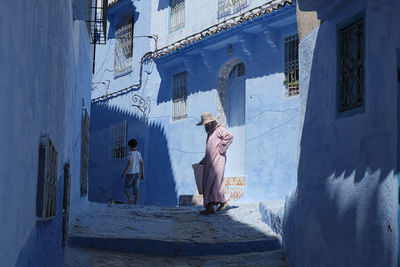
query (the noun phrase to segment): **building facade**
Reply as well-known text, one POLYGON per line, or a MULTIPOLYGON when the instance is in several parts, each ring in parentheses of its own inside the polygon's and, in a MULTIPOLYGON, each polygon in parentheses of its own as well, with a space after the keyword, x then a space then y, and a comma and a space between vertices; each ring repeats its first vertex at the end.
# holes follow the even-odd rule
POLYGON ((0 266, 62 266, 64 249, 69 221, 87 202, 87 172, 88 122, 90 114, 91 86, 93 47, 91 41, 90 23, 85 23, 89 18, 89 1, 40 1, 14 1, 4 2, 0 28, 1 37, 0 46, 0 56, 2 60, 0 77, 1 89, 0 119, 1 123, 0 137, 3 142, 0 157, 0 266))
POLYGON ((300 124, 301 132, 297 190, 288 198, 285 214, 284 240, 288 259, 296 266, 398 266, 398 194, 399 130, 399 60, 400 34, 396 27, 400 23, 398 13, 400 6, 399 1, 319 1, 303 0, 298 3, 299 10, 298 14, 300 43, 299 49, 300 71, 300 124))
POLYGON ((160 0, 146 1, 121 0, 111 2, 108 10, 109 20, 108 30, 110 38, 108 44, 96 51, 96 68, 93 80, 94 87, 92 101, 92 136, 91 134, 89 200, 105 202, 110 199, 126 201, 122 190, 123 182, 120 176, 126 163, 126 143, 131 137, 139 140, 138 150, 144 155, 145 177, 141 184, 140 203, 167 206, 176 206, 180 195, 195 195, 196 189, 192 166, 204 157, 206 136, 204 128, 195 126, 203 112, 209 111, 234 134, 234 141, 228 152, 225 176, 226 195, 232 201, 258 201, 270 199, 283 199, 296 185, 298 118, 298 45, 295 1, 261 1, 257 0, 229 1, 160 0))

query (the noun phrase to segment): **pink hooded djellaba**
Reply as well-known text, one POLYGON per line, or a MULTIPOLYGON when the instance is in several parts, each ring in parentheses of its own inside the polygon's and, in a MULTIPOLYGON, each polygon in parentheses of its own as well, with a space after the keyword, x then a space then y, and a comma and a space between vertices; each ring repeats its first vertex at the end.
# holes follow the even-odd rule
POLYGON ((224 172, 226 161, 226 152, 233 140, 233 135, 228 131, 221 125, 217 124, 213 132, 207 137, 206 150, 205 163, 203 181, 203 203, 205 207, 208 203, 216 204, 224 203, 227 201, 224 195, 223 181, 224 179, 224 172))

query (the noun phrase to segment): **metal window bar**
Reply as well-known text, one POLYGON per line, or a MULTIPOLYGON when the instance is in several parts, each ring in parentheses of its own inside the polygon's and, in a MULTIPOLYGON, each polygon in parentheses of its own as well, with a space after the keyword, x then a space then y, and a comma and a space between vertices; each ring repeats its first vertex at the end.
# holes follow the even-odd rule
POLYGON ((126 148, 127 150, 126 144, 127 142, 126 137, 127 125, 127 121, 124 121, 110 126, 110 154, 110 159, 121 159, 126 157, 126 148))
POLYGON ((70 199, 70 189, 71 181, 70 164, 65 162, 64 167, 64 182, 63 203, 63 210, 62 223, 62 247, 64 247, 68 238, 68 229, 69 219, 70 199))
POLYGON ((218 18, 220 18, 234 14, 245 8, 249 5, 249 0, 219 0, 218 3, 218 18))
POLYGON ((365 85, 364 82, 364 19, 362 18, 339 30, 339 53, 340 51, 339 60, 339 105, 338 109, 339 113, 363 106, 365 85))
POLYGON ((175 120, 183 119, 187 117, 187 74, 189 74, 185 71, 174 75, 173 78, 173 102, 172 119, 175 120))
POLYGON ((107 28, 107 18, 108 4, 108 0, 89 0, 90 4, 90 11, 89 13, 90 17, 87 22, 89 27, 91 39, 91 44, 106 44, 107 28))
POLYGON ((89 150, 90 128, 90 119, 88 113, 86 109, 84 109, 83 112, 82 116, 81 129, 81 155, 80 178, 80 188, 81 196, 86 196, 87 194, 88 179, 89 157, 89 150))
POLYGON ((116 30, 115 37, 116 41, 114 57, 114 75, 117 77, 126 74, 132 70, 133 45, 133 35, 134 21, 132 16, 129 22, 123 25, 119 26, 116 30))
POLYGON ((246 74, 246 71, 244 63, 239 63, 238 66, 238 72, 237 70, 238 74, 237 75, 238 77, 243 76, 246 74))
POLYGON ((37 193, 36 214, 39 219, 47 219, 54 218, 56 214, 56 192, 57 170, 57 152, 50 139, 48 135, 44 135, 41 139, 39 150, 39 163, 38 184, 37 193))
POLYGON ((183 0, 170 0, 170 32, 172 32, 181 28, 184 27, 185 11, 185 1, 183 0))
POLYGON ((285 81, 287 88, 287 96, 293 96, 299 94, 299 62, 298 49, 299 43, 298 34, 285 38, 285 81))

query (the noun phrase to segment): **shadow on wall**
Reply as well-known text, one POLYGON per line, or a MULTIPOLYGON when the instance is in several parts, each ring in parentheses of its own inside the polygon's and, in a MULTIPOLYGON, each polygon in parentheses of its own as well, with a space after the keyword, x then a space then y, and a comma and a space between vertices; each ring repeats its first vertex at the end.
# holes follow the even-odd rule
POLYGON ((153 124, 149 124, 137 115, 114 107, 110 107, 104 103, 94 103, 91 107, 91 131, 89 165, 89 201, 107 203, 111 198, 115 201, 127 202, 127 198, 124 193, 123 182, 121 175, 127 163, 127 158, 117 159, 113 159, 110 154, 110 127, 111 125, 125 121, 127 122, 127 134, 126 143, 129 139, 134 138, 138 140, 138 150, 142 153, 145 169, 145 179, 141 181, 139 197, 139 204, 165 206, 176 206, 178 202, 178 198, 173 173, 171 168, 171 164, 167 141, 163 128, 159 125, 153 124))
MULTIPOLYGON (((346 118, 336 118, 337 112, 336 95, 328 92, 337 92, 335 79, 336 75, 330 74, 336 61, 329 62, 326 57, 334 51, 336 40, 329 23, 323 23, 318 30, 314 30, 305 38, 300 46, 301 67, 300 88, 308 88, 308 98, 304 99, 305 93, 301 101, 305 111, 300 148, 296 210, 294 214, 289 214, 295 221, 290 221, 296 229, 290 232, 297 234, 284 241, 290 261, 299 266, 394 266, 393 256, 397 230, 394 226, 396 218, 390 218, 396 213, 389 209, 395 208, 392 200, 394 184, 391 177, 397 172, 396 160, 396 137, 387 128, 388 122, 382 118, 390 119, 391 110, 366 107, 376 113, 362 113, 346 118)), ((384 96, 373 86, 367 86, 366 90, 367 98, 375 100, 364 104, 378 105, 384 96)), ((379 69, 382 64, 366 67, 380 82, 383 78, 383 69, 379 69)))
POLYGON ((123 10, 122 12, 120 8, 114 7, 110 7, 112 8, 108 10, 108 18, 110 22, 110 26, 108 30, 108 37, 111 38, 115 38, 115 33, 116 29, 119 25, 123 25, 127 23, 131 20, 133 13, 134 24, 138 21, 140 14, 134 4, 129 0, 119 4, 121 6, 123 3, 123 10))
POLYGON ((159 0, 158 5, 158 9, 156 10, 160 11, 169 7, 169 4, 170 0, 159 0))
MULTIPOLYGON (((37 222, 26 241, 24 246, 20 251, 15 267, 37 266, 41 266, 45 267, 49 266, 62 266, 63 252, 61 249, 62 237, 62 212, 58 212, 62 210, 63 196, 63 187, 64 179, 63 175, 59 175, 56 187, 57 189, 56 206, 57 211, 55 218, 51 219, 47 221, 37 222), (45 250, 43 248, 51 248, 54 248, 45 250)), ((4 238, 1 242, 5 242, 4 238)))

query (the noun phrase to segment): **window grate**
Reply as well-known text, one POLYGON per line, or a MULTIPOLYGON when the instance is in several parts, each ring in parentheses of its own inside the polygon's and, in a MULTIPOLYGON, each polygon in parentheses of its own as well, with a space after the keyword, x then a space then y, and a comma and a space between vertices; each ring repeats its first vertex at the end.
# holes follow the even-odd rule
POLYGON ((236 13, 249 6, 249 0, 219 0, 218 3, 218 18, 222 18, 236 13))
POLYGON ((89 19, 87 22, 88 29, 90 33, 91 41, 92 44, 106 44, 107 34, 107 20, 108 4, 107 0, 89 0, 89 19))
POLYGON ((50 139, 48 135, 44 135, 41 139, 39 150, 39 164, 38 181, 37 194, 36 213, 38 218, 43 219, 47 219, 54 218, 56 214, 56 196, 57 166, 57 152, 50 139))
POLYGON ((239 63, 238 66, 238 73, 237 75, 238 77, 243 76, 246 74, 246 71, 244 63, 239 63))
POLYGON ((64 167, 64 183, 63 202, 63 206, 62 227, 62 246, 64 247, 68 238, 68 229, 69 219, 70 199, 70 189, 71 181, 70 164, 65 162, 64 167))
POLYGON ((339 30, 339 87, 339 105, 338 109, 339 113, 363 106, 364 96, 364 23, 364 19, 361 18, 339 30))
POLYGON ((90 119, 88 113, 86 109, 84 109, 83 112, 82 116, 81 131, 81 156, 80 177, 80 188, 81 196, 85 196, 87 195, 88 173, 89 161, 88 163, 89 157, 89 150, 90 128, 90 119))
POLYGON ((185 17, 185 1, 183 0, 170 0, 170 32, 172 32, 181 28, 184 27, 185 17))
POLYGON ((297 33, 296 35, 290 36, 285 39, 285 83, 287 87, 286 96, 293 96, 299 94, 299 60, 298 51, 299 41, 297 33))
POLYGON ((133 44, 133 35, 134 21, 132 16, 128 22, 121 25, 117 25, 117 28, 115 34, 116 43, 115 47, 114 58, 114 76, 117 77, 124 75, 130 72, 132 68, 133 44))
POLYGON ((189 74, 185 71, 174 75, 173 78, 173 102, 172 119, 175 120, 183 119, 187 117, 187 74, 189 74))
POLYGON ((126 138, 127 126, 127 121, 122 121, 122 122, 114 124, 110 126, 110 138, 109 142, 110 151, 109 156, 110 154, 110 159, 122 159, 126 157, 126 146, 127 142, 126 138))

